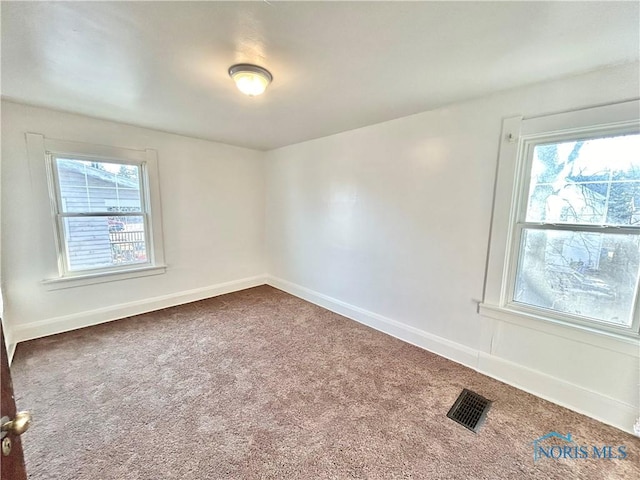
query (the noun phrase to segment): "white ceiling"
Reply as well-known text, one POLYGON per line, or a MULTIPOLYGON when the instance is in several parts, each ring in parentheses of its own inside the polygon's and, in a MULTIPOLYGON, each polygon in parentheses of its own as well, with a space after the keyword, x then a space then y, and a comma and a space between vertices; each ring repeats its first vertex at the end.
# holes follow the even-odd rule
POLYGON ((2 95, 8 99, 259 149, 270 149, 435 108, 445 104, 509 88, 573 74, 613 64, 638 61, 640 20, 639 2, 271 2, 2 2, 2 95), (244 62, 255 63, 271 70, 275 80, 262 97, 250 98, 240 94, 227 74, 229 65, 244 62))

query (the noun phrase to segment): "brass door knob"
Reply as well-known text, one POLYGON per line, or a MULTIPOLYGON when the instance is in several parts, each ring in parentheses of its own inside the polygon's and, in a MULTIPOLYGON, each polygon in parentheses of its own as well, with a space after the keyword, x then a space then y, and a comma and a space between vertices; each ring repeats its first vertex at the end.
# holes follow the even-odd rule
POLYGON ((32 418, 30 412, 26 411, 21 411, 16 414, 16 417, 12 420, 8 420, 8 417, 3 417, 2 421, 1 430, 3 433, 3 438, 5 434, 10 434, 18 436, 22 435, 26 431, 27 431, 31 423, 32 418))

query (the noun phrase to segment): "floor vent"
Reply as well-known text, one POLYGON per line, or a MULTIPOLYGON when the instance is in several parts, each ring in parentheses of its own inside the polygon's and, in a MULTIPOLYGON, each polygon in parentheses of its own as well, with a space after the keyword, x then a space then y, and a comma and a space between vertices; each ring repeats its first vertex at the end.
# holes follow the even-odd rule
POLYGON ((455 421, 473 432, 477 432, 481 426, 489 409, 491 402, 478 394, 465 388, 447 414, 447 417, 455 421))

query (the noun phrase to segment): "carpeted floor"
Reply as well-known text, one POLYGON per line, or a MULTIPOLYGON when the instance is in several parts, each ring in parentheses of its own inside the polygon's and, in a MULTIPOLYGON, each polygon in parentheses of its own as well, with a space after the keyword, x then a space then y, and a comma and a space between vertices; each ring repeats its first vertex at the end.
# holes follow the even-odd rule
POLYGON ((640 479, 640 439, 518 390, 272 288, 265 286, 18 345, 12 369, 19 406, 32 409, 35 424, 23 437, 30 479, 80 480, 253 479, 429 478, 434 479, 640 479), (627 459, 543 459, 533 462, 533 440, 551 431, 570 433, 579 446, 625 445, 627 459), (494 401, 483 428, 476 435, 445 417, 462 388, 469 388, 494 401))

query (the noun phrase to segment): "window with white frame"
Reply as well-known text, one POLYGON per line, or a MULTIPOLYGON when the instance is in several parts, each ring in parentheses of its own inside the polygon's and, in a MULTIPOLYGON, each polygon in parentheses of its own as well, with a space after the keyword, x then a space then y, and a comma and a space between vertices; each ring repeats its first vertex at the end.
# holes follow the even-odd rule
POLYGON ((638 304, 640 269, 640 136, 637 101, 623 104, 532 119, 511 119, 505 122, 506 147, 501 150, 496 202, 509 200, 509 210, 495 206, 497 216, 508 214, 508 218, 493 218, 496 237, 492 242, 487 285, 487 302, 515 314, 524 313, 539 319, 586 327, 590 329, 636 336, 638 332, 638 304), (503 251, 502 266, 497 256, 503 251))
POLYGON ((57 260, 58 276, 42 280, 51 289, 65 288, 165 272, 162 242, 162 227, 158 179, 157 155, 154 150, 135 150, 50 139, 38 134, 29 133, 26 138, 34 178, 46 178, 45 193, 48 189, 54 228, 52 242, 57 260))
POLYGON ((50 154, 49 158, 54 189, 56 227, 63 260, 63 274, 91 271, 120 270, 132 266, 149 265, 151 261, 148 249, 151 218, 146 199, 148 195, 147 191, 146 166, 144 162, 106 161, 63 155, 50 154))

